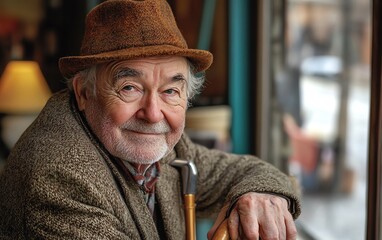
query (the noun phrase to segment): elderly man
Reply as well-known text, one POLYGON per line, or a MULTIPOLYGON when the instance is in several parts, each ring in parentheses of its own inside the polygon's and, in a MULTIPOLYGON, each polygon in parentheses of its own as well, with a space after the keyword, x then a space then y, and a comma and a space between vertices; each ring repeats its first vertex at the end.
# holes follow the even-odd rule
POLYGON ((183 132, 188 101, 198 91, 204 79, 196 74, 207 69, 212 61, 212 55, 206 51, 188 48, 176 24, 170 8, 165 0, 132 1, 128 0, 109 0, 99 5, 88 14, 80 56, 60 58, 60 68, 63 75, 69 79, 69 88, 54 95, 49 101, 36 120, 20 139, 10 154, 5 171, 0 180, 0 237, 18 239, 185 239, 185 229, 179 172, 168 163, 177 158, 193 161, 198 171, 196 200, 198 216, 218 216, 208 235, 211 239, 218 226, 227 215, 229 233, 232 239, 296 239, 296 230, 293 219, 300 214, 299 200, 294 186, 288 177, 267 163, 252 156, 236 155, 208 149, 193 143, 183 132))

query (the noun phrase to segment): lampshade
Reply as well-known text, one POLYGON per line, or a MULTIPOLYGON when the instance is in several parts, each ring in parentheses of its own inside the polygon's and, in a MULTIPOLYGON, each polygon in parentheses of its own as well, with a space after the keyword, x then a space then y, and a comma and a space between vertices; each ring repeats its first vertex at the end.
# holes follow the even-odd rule
POLYGON ((0 112, 10 114, 31 114, 38 113, 43 108, 51 94, 51 92, 45 80, 38 64, 33 61, 12 61, 8 63, 0 80, 0 112))

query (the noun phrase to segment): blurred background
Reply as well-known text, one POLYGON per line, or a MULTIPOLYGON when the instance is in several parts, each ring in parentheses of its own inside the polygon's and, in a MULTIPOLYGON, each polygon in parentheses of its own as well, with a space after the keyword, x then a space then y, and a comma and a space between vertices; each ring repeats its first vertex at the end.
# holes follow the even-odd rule
MULTIPOLYGON (((372 11, 370 0, 168 0, 173 10, 179 26, 191 48, 207 49, 214 54, 214 65, 206 72, 207 80, 203 93, 194 98, 187 115, 186 130, 194 140, 209 147, 242 154, 254 154, 275 165, 283 171, 296 177, 301 187, 302 195, 302 214, 296 222, 299 230, 299 239, 352 239, 356 240, 365 239, 368 163, 368 141, 369 127, 372 11)), ((79 54, 84 24, 84 19, 88 11, 102 1, 94 0, 0 0, 0 166, 5 165, 7 155, 21 134, 37 115, 51 94, 65 88, 65 80, 59 73, 57 62, 59 57, 79 54)), ((200 219, 198 223, 198 239, 206 239, 206 231, 212 224, 212 219, 200 219)))

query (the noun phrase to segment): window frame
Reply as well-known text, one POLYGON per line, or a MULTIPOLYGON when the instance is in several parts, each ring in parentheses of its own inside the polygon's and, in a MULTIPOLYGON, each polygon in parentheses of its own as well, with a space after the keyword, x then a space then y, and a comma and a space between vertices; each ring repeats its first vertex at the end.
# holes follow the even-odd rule
POLYGON ((366 231, 367 239, 382 239, 380 228, 381 222, 381 169, 382 147, 382 143, 381 139, 382 133, 382 76, 382 47, 380 43, 382 40, 382 31, 380 22, 382 21, 382 3, 377 0, 372 0, 372 39, 371 86, 369 138, 368 169, 368 181, 367 204, 367 218, 366 231))

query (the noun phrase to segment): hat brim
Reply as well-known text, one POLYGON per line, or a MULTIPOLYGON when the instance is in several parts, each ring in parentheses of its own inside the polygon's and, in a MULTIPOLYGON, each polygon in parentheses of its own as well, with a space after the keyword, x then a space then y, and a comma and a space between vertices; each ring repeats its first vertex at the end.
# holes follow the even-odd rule
POLYGON ((70 78, 80 71, 97 64, 112 61, 121 60, 125 60, 155 56, 180 56, 188 58, 195 68, 195 72, 201 72, 207 70, 210 66, 212 64, 213 58, 212 54, 208 51, 196 49, 186 49, 168 45, 161 45, 157 46, 153 46, 135 47, 92 55, 78 56, 72 56, 60 58, 59 63, 59 67, 62 74, 65 78, 70 78))

